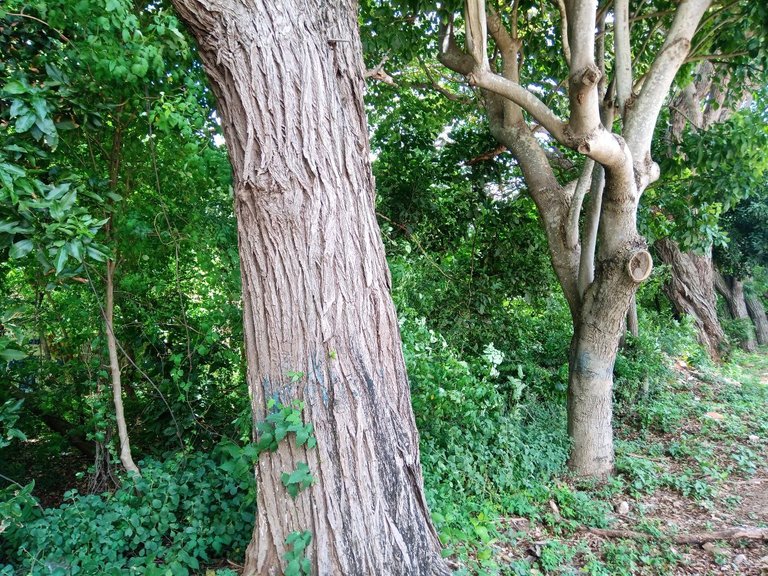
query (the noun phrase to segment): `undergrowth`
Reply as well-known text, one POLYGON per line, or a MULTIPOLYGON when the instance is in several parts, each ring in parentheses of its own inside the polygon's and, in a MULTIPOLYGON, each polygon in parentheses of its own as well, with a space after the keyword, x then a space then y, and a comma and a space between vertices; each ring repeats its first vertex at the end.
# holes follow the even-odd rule
POLYGON ((4 498, 5 531, 0 542, 0 560, 9 563, 0 568, 1 575, 49 575, 53 576, 142 574, 149 576, 179 576, 197 572, 205 564, 215 564, 217 558, 242 558, 250 537, 254 521, 255 499, 251 460, 230 444, 221 444, 213 454, 178 454, 162 462, 147 459, 141 463, 142 477, 124 478, 122 486, 114 492, 97 495, 81 495, 72 490, 65 495, 65 502, 59 507, 40 510, 29 494, 17 490, 16 498, 4 498))
MULTIPOLYGON (((567 475, 568 444, 563 383, 564 350, 558 345, 525 344, 525 339, 562 312, 559 304, 545 314, 535 314, 518 299, 507 306, 523 329, 514 344, 525 348, 513 351, 509 340, 485 343, 479 356, 461 352, 401 302, 401 329, 412 388, 412 399, 421 439, 421 453, 427 498, 446 552, 460 564, 457 574, 636 574, 665 572, 680 561, 680 552, 668 545, 618 540, 591 547, 580 536, 582 529, 609 527, 616 521, 614 506, 618 500, 636 501, 665 489, 705 507, 717 501, 719 488, 733 475, 748 477, 766 462, 753 439, 768 440, 768 388, 751 374, 768 370, 766 358, 733 353, 734 362, 717 368, 709 364, 695 340, 691 323, 665 324, 651 312, 641 314, 641 337, 628 339, 617 360, 615 370, 616 476, 604 483, 577 481, 567 475), (537 371, 521 357, 546 356, 537 371)), ((253 452, 230 443, 220 444, 212 454, 190 453, 173 455, 163 462, 144 460, 141 478, 125 479, 123 486, 111 494, 82 495, 70 491, 60 507, 40 510, 27 490, 7 489, 0 501, 4 531, 0 549, 1 575, 32 574, 192 574, 218 564, 218 558, 240 559, 248 542, 254 521, 253 452)), ((562 321, 551 326, 546 341, 563 342, 569 337, 562 321)), ((638 530, 657 534, 661 527, 638 511, 638 530)))

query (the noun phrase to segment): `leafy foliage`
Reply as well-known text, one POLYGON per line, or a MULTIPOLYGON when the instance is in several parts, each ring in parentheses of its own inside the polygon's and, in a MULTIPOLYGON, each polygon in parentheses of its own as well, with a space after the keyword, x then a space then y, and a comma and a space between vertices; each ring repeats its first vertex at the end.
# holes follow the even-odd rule
POLYGON ((311 567, 309 559, 304 556, 306 550, 311 542, 312 536, 311 532, 307 531, 300 532, 296 531, 288 535, 285 541, 286 546, 292 547, 284 556, 287 563, 285 570, 285 576, 309 576, 311 573, 311 567))
POLYGON ((244 553, 254 520, 255 489, 251 469, 236 476, 226 459, 200 454, 179 455, 162 462, 147 459, 141 464, 142 476, 129 482, 112 494, 96 495, 79 495, 74 490, 65 495, 66 502, 59 507, 40 511, 28 504, 24 514, 5 531, 2 551, 20 570, 58 574, 134 573, 153 574, 187 574, 224 553, 237 556, 244 553))
POLYGON ((267 407, 271 411, 264 420, 257 423, 258 439, 256 446, 259 451, 277 451, 278 444, 286 438, 289 433, 295 434, 295 441, 297 446, 302 446, 306 444, 309 449, 314 448, 317 442, 313 432, 313 426, 311 422, 304 424, 301 414, 303 407, 303 403, 297 401, 290 405, 280 405, 273 399, 269 399, 267 407))
POLYGON ((723 247, 728 243, 727 228, 720 224, 721 217, 741 201, 761 192, 767 164, 768 131, 760 110, 745 110, 734 115, 726 122, 716 124, 705 131, 692 130, 685 136, 672 156, 667 155, 668 160, 663 167, 665 177, 661 183, 647 191, 645 201, 652 208, 646 218, 646 229, 651 239, 673 236, 685 251, 714 244, 723 247))

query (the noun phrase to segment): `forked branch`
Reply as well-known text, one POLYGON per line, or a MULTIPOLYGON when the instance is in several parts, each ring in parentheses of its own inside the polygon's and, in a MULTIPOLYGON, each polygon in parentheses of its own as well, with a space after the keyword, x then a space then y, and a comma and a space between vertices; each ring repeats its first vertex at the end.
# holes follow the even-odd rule
POLYGON ((661 107, 677 72, 689 54, 692 39, 705 12, 711 4, 711 0, 687 0, 680 3, 675 18, 664 43, 650 69, 639 94, 626 116, 625 137, 635 160, 642 161, 650 156, 650 147, 654 131, 646 128, 650 126, 655 126, 661 107))

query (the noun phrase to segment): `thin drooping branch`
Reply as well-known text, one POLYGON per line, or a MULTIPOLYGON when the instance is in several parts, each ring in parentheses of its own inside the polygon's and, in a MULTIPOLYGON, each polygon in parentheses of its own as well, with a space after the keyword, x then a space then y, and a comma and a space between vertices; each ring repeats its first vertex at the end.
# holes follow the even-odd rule
POLYGON ((629 22, 629 0, 614 0, 614 29, 615 51, 615 64, 616 68, 615 75, 617 104, 620 112, 623 116, 626 103, 631 98, 632 84, 632 71, 629 22))
POLYGON ((49 28, 57 33, 62 40, 68 43, 72 41, 58 29, 52 26, 47 22, 41 19, 34 16, 23 13, 5 12, 5 15, 14 17, 23 18, 29 19, 39 23, 49 28))
POLYGON ((571 62, 571 54, 570 43, 568 38, 567 25, 568 19, 564 0, 555 0, 560 15, 561 23, 561 35, 563 46, 563 53, 567 64, 570 68, 571 62))
POLYGON ((599 164, 595 164, 593 171, 590 193, 590 203, 584 224, 577 285, 580 297, 582 297, 594 279, 594 265, 598 232, 602 205, 602 198, 605 181, 605 175, 603 167, 599 164))
POLYGON ((576 184, 574 195, 572 200, 568 218, 567 239, 567 245, 570 247, 575 247, 579 239, 579 220, 584 197, 591 186, 592 179, 595 162, 588 158, 585 162, 584 166, 576 184))
MULTIPOLYGON (((663 26, 663 20, 658 20, 654 25, 650 31, 646 33, 645 38, 640 48, 635 51, 635 57, 637 62, 644 57, 647 49, 663 26)), ((634 82, 633 89, 636 94, 642 86, 646 75, 640 75, 634 82)))
POLYGON ((684 63, 687 63, 701 61, 707 61, 717 63, 723 63, 732 58, 737 58, 749 54, 749 51, 734 51, 734 52, 719 54, 721 53, 713 54, 700 54, 687 57, 684 63))
POLYGON ((650 164, 650 147, 654 132, 646 127, 655 126, 660 110, 678 70, 688 56, 692 39, 704 14, 712 0, 688 0, 680 3, 675 18, 664 43, 653 63, 643 84, 642 89, 626 115, 625 138, 635 161, 650 164))
POLYGON ((415 83, 410 85, 414 88, 424 88, 433 89, 449 100, 463 103, 468 105, 477 103, 469 96, 455 93, 441 85, 433 75, 424 61, 419 57, 419 64, 421 69, 424 73, 428 81, 427 83, 415 83))

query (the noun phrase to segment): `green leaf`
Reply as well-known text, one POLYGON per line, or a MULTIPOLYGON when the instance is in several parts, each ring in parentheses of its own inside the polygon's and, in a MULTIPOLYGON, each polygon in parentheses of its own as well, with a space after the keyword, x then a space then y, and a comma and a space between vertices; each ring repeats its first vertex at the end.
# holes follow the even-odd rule
POLYGON ((25 170, 18 166, 3 162, 0 165, 0 171, 5 172, 11 175, 18 177, 22 177, 26 175, 25 170))
POLYGON ((53 121, 50 117, 46 116, 44 117, 36 119, 35 124, 39 130, 43 133, 47 135, 56 135, 56 129, 55 125, 53 121))
MULTIPOLYGON (((10 109, 10 115, 12 119, 28 111, 28 108, 23 100, 13 99, 10 109)), ((10 147, 6 147, 7 150, 10 147)))
POLYGON ((42 119, 47 118, 49 114, 47 102, 43 99, 39 97, 34 97, 31 102, 32 106, 37 114, 38 118, 42 119))
POLYGON ((12 234, 19 231, 19 227, 20 223, 19 221, 0 221, 0 233, 12 234))
POLYGON ((94 260, 101 262, 106 261, 107 257, 104 253, 90 246, 86 248, 87 255, 94 260))
POLYGON ((32 240, 28 239, 25 239, 14 243, 11 247, 9 253, 10 258, 15 259, 21 258, 27 255, 34 247, 32 240))
POLYGON ((9 94, 15 95, 24 94, 29 90, 21 82, 17 81, 10 81, 3 87, 3 91, 9 94))
POLYGON ((60 274, 63 270, 66 264, 68 257, 67 249, 63 246, 58 252, 55 260, 55 264, 56 274, 60 274))
POLYGON ((79 262, 82 262, 82 243, 78 238, 67 243, 67 249, 70 255, 74 258, 79 262))
POLYGON ((67 182, 58 185, 52 186, 45 196, 47 200, 53 200, 57 199, 65 194, 69 189, 71 184, 67 182))
POLYGON ((0 350, 0 356, 4 361, 9 362, 15 360, 20 360, 26 358, 27 354, 20 350, 5 348, 7 349, 0 350))
POLYGON ((29 112, 25 114, 18 117, 16 121, 15 128, 17 132, 22 133, 26 132, 35 124, 37 119, 35 113, 29 112))

